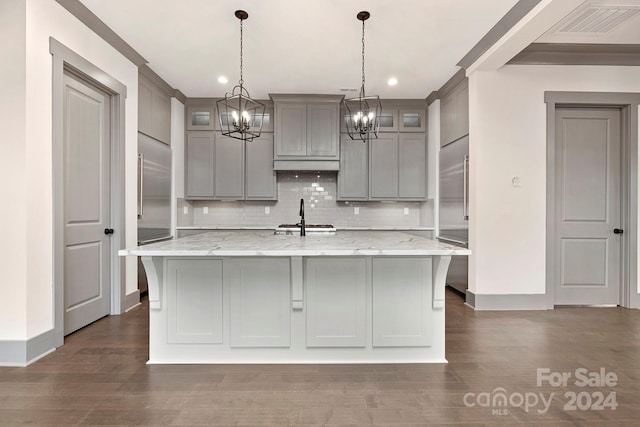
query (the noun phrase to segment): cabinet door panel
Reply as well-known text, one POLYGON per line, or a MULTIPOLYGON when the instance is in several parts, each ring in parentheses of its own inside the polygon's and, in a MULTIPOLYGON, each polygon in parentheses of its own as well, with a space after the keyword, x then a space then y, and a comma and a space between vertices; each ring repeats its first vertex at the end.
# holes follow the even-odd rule
POLYGON ((275 131, 276 143, 276 156, 302 156, 306 155, 307 121, 307 113, 306 104, 302 103, 285 103, 276 105, 276 127, 275 131))
POLYGON ((246 143, 246 198, 257 200, 274 200, 277 198, 276 183, 276 174, 273 168, 273 134, 264 134, 260 137, 246 143))
POLYGON ((432 258, 374 258, 372 264, 372 329, 373 333, 372 342, 374 347, 430 346, 433 326, 430 322, 432 318, 432 258))
POLYGON ((153 111, 152 113, 153 95, 154 91, 152 85, 143 78, 139 77, 138 98, 139 105, 138 112, 138 127, 139 131, 149 136, 153 136, 153 111))
POLYGON ((179 260, 171 259, 167 261, 168 331, 168 343, 199 343, 220 344, 223 340, 223 302, 222 261, 209 259, 197 260, 179 260))
POLYGON ((213 132, 189 132, 187 136, 186 152, 185 156, 186 164, 186 197, 212 197, 214 193, 214 136, 213 132))
POLYGON ((406 199, 422 199, 426 198, 426 185, 427 149, 425 136, 422 132, 418 134, 401 134, 399 138, 399 197, 406 199))
POLYGON ((214 192, 215 198, 226 199, 242 199, 244 195, 244 142, 240 140, 216 134, 215 139, 214 164, 215 177, 214 180, 214 192))
POLYGON ((347 136, 342 136, 340 146, 340 169, 338 173, 338 199, 343 200, 366 200, 368 197, 368 146, 358 140, 353 140, 347 136))
POLYGON ((286 258, 268 258, 233 258, 225 261, 225 283, 230 283, 230 346, 235 347, 289 347, 290 341, 291 292, 290 260, 286 258))
POLYGON ((399 126, 401 132, 423 132, 426 130, 425 109, 415 108, 417 109, 399 109, 399 126))
POLYGON ((307 107, 307 156, 322 156, 336 157, 338 154, 338 141, 337 137, 338 133, 338 120, 337 116, 338 112, 338 106, 333 104, 316 104, 310 103, 307 107))
POLYGON ((215 108, 212 106, 191 106, 187 107, 186 118, 186 126, 187 130, 214 130, 217 116, 214 114, 215 108))
POLYGON ((170 144, 171 140, 171 98, 162 92, 157 91, 154 95, 153 112, 153 130, 154 134, 152 136, 161 141, 170 144))
POLYGON ((329 258, 307 258, 305 267, 306 297, 306 323, 307 327, 306 340, 307 347, 364 347, 366 343, 366 260, 362 258, 329 258))
POLYGON ((454 125, 455 127, 455 96, 449 95, 442 99, 441 104, 441 147, 451 142, 454 134, 455 134, 454 125))
POLYGON ((468 82, 466 79, 460 86, 459 90, 457 90, 455 94, 456 100, 456 130, 455 139, 458 139, 468 134, 469 134, 469 105, 468 82))
POLYGON ((382 134, 376 139, 370 139, 370 152, 369 191, 371 199, 389 199, 398 197, 398 135, 392 135, 382 134))

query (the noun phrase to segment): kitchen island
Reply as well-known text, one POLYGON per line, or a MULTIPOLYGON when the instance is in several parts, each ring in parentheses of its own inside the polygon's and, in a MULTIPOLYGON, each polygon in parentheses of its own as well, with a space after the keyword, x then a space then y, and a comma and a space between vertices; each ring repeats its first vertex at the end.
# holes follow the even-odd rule
POLYGON ((268 231, 248 230, 206 233, 119 251, 122 256, 141 256, 148 277, 150 318, 149 363, 445 363, 444 298, 445 278, 452 255, 469 255, 469 250, 396 231, 342 231, 330 236, 306 236, 276 235, 268 231))

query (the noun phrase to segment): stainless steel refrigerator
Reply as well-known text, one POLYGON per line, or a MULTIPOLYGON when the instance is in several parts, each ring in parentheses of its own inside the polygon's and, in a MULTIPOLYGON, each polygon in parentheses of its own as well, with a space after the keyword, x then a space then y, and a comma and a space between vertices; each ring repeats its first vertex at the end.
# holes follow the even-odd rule
MULTIPOLYGON (((439 232, 437 238, 442 241, 464 247, 468 247, 469 192, 468 191, 469 140, 467 135, 441 148, 439 158, 439 232)), ((448 285, 463 293, 466 291, 468 283, 468 256, 453 256, 446 280, 448 285)))
MULTIPOLYGON (((169 146, 139 132, 138 137, 138 244, 141 245, 172 238, 171 227, 171 186, 172 154, 169 146)), ((138 281, 140 292, 147 291, 146 273, 139 259, 138 268, 138 281)))

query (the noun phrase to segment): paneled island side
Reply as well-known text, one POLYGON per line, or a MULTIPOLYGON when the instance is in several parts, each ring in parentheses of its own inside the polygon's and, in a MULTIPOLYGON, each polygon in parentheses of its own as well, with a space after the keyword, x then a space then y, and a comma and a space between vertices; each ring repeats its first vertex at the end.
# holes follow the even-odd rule
POLYGON ((396 231, 342 231, 330 236, 308 236, 274 235, 271 231, 248 230, 206 233, 119 251, 120 256, 141 256, 148 277, 150 320, 149 363, 446 363, 445 354, 444 293, 446 273, 452 256, 470 254, 469 250, 396 231))

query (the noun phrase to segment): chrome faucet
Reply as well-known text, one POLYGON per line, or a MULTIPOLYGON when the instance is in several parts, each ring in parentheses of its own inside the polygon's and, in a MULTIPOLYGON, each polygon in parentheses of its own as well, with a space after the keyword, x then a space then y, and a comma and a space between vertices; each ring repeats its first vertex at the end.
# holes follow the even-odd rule
POLYGON ((296 226, 300 227, 300 236, 306 236, 305 222, 304 211, 304 199, 300 199, 300 207, 299 214, 301 218, 300 223, 296 224, 296 226))

